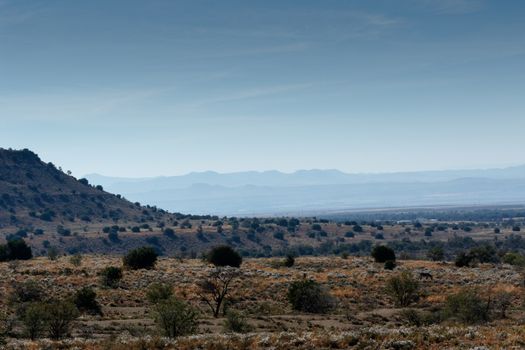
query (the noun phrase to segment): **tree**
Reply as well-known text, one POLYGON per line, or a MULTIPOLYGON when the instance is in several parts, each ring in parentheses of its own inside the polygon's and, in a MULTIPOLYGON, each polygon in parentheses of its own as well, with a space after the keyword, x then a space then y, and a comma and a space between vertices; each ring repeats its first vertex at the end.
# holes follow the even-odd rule
POLYGON ((131 251, 123 258, 123 262, 124 266, 128 268, 133 270, 142 269, 150 269, 154 268, 156 261, 158 256, 155 250, 151 247, 141 247, 131 251))
POLYGON ((419 291, 419 283, 408 271, 404 271, 399 274, 388 279, 386 285, 385 291, 394 301, 397 306, 406 307, 419 298, 418 289, 419 291))
POLYGON ((394 250, 386 246, 380 245, 379 246, 375 246, 370 255, 374 258, 375 262, 382 263, 384 263, 389 260, 394 261, 396 260, 396 258, 394 250))
POLYGON ((59 301, 54 301, 46 305, 45 310, 45 318, 50 338, 57 340, 62 338, 69 333, 71 324, 79 315, 78 311, 74 304, 65 300, 57 300, 59 301))
POLYGON ((330 309, 332 305, 331 299, 328 293, 322 288, 320 284, 313 280, 309 279, 302 279, 304 280, 295 281, 288 287, 287 297, 294 310, 312 313, 323 313, 330 309))
POLYGON ((155 306, 155 320, 158 326, 166 337, 175 338, 179 336, 193 334, 197 328, 198 315, 195 309, 188 304, 173 297, 161 302, 155 306))
POLYGON ((224 301, 229 291, 230 285, 239 274, 238 270, 230 267, 220 267, 213 270, 206 279, 197 284, 199 290, 197 292, 199 296, 211 309, 214 317, 218 317, 224 301))
POLYGON ((208 262, 218 267, 228 266, 235 267, 239 267, 242 263, 242 258, 239 253, 237 253, 234 249, 229 246, 223 245, 225 246, 219 246, 214 248, 208 253, 207 258, 208 262))

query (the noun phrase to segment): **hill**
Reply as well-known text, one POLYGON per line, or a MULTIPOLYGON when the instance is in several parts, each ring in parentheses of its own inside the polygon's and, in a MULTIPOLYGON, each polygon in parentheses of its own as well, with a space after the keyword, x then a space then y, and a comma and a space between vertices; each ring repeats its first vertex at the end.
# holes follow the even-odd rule
POLYGON ((87 226, 102 222, 132 222, 141 223, 169 219, 171 214, 152 207, 144 207, 136 203, 132 203, 118 195, 114 195, 105 191, 101 186, 91 186, 86 179, 78 180, 72 176, 65 173, 51 163, 45 163, 34 153, 29 150, 12 150, 0 149, 0 228, 21 227, 32 227, 79 224, 87 226))

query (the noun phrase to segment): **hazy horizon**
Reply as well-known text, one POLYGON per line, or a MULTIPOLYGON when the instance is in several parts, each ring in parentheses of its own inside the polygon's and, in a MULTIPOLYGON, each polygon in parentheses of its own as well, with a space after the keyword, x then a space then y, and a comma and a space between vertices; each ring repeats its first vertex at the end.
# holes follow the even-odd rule
POLYGON ((223 173, 250 170, 338 169, 346 173, 374 173, 431 170, 489 168, 524 164, 525 89, 525 3, 521 1, 467 0, 415 0, 354 2, 337 0, 273 1, 145 1, 127 0, 76 2, 61 0, 38 2, 26 0, 0 0, 0 147, 29 148, 79 177, 89 173, 131 177, 167 176, 210 170, 223 173))

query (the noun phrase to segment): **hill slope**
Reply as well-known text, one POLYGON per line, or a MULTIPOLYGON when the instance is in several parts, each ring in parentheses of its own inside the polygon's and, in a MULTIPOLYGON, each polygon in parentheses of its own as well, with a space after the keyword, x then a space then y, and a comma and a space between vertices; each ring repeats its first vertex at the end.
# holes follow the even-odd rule
POLYGON ((0 149, 0 228, 26 226, 45 226, 49 224, 80 222, 84 224, 90 224, 103 221, 108 222, 128 221, 141 222, 160 220, 169 214, 156 208, 144 207, 132 203, 120 197, 104 191, 100 186, 94 187, 88 184, 87 179, 78 180, 56 168, 52 163, 45 163, 34 153, 28 150, 12 150, 0 149))

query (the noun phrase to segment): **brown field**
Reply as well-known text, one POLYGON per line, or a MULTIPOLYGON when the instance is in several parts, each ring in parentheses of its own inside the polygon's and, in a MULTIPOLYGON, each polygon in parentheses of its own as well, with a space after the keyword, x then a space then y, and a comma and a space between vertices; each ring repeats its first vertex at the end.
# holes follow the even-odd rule
POLYGON ((245 259, 229 296, 230 308, 243 311, 254 330, 247 334, 231 334, 223 330, 224 317, 213 318, 210 311, 196 294, 196 283, 204 278, 213 268, 201 260, 189 259, 161 258, 154 270, 125 271, 120 287, 113 289, 100 287, 98 272, 107 266, 121 266, 121 259, 116 257, 85 255, 80 267, 74 267, 66 256, 54 261, 44 258, 0 264, 0 292, 3 297, 0 302, 3 310, 13 310, 8 297, 14 282, 32 280, 40 284, 50 297, 66 297, 84 286, 93 286, 103 310, 103 316, 82 315, 75 323, 70 338, 56 342, 44 339, 33 342, 23 338, 20 326, 15 323, 14 334, 6 340, 5 349, 267 349, 329 349, 445 349, 449 348, 470 349, 476 346, 485 346, 492 349, 525 348, 525 330, 522 325, 525 315, 522 305, 524 292, 522 272, 518 269, 507 265, 483 265, 473 268, 457 268, 452 263, 409 260, 400 262, 394 271, 385 270, 382 264, 376 264, 369 258, 350 257, 346 259, 338 257, 299 257, 292 268, 279 266, 280 259, 245 259), (450 321, 419 327, 411 326, 384 291, 387 279, 405 270, 418 277, 419 272, 431 272, 433 280, 421 280, 421 298, 410 307, 425 310, 441 307, 446 296, 464 287, 473 288, 480 287, 480 293, 487 298, 503 290, 511 293, 512 299, 507 318, 494 318, 488 323, 470 326, 450 321), (170 340, 161 337, 153 321, 152 309, 145 297, 145 291, 152 282, 160 282, 172 285, 176 296, 190 303, 201 311, 197 335, 170 340), (335 307, 328 314, 304 314, 292 310, 286 298, 287 288, 291 282, 305 277, 314 279, 323 285, 335 299, 335 307))

